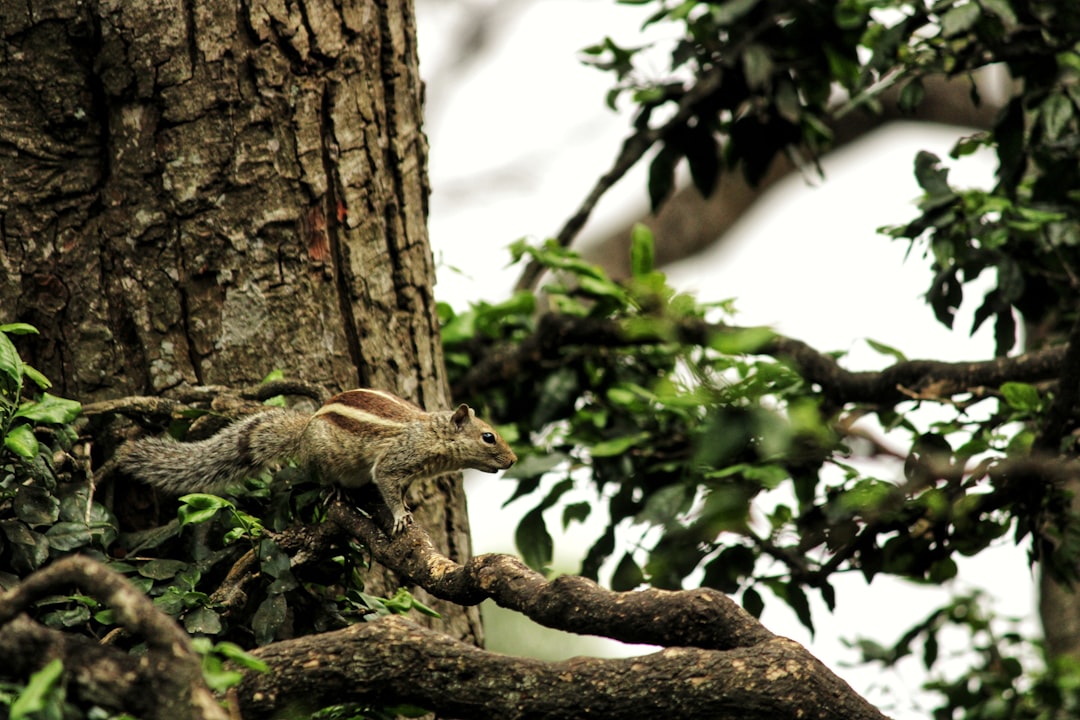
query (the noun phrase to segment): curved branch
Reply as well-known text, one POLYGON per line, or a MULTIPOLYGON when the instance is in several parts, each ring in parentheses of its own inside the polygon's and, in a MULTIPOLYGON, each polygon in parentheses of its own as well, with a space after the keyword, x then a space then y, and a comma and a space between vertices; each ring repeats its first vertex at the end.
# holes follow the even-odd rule
POLYGON ((238 692, 244 714, 256 718, 286 707, 295 712, 329 702, 410 703, 436 712, 439 716, 561 719, 586 717, 625 718, 690 716, 716 718, 839 718, 877 720, 885 717, 793 641, 778 637, 756 646, 720 652, 693 648, 669 648, 650 655, 621 659, 578 658, 552 663, 487 652, 395 616, 355 625, 343 630, 274 644, 253 653, 271 666, 271 673, 247 675, 238 692))
MULTIPOLYGON (((1017 356, 982 361, 952 362, 921 360, 902 361, 880 371, 851 371, 844 368, 832 357, 799 340, 780 335, 775 335, 750 354, 767 355, 790 362, 807 381, 820 386, 822 394, 837 404, 866 403, 892 406, 904 400, 919 399, 937 400, 985 387, 996 387, 1007 381, 1034 382, 1058 378, 1065 355, 1066 346, 1056 346, 1017 356)), ((519 344, 491 350, 453 388, 454 397, 465 397, 542 368, 561 364, 563 351, 569 347, 624 347, 672 340, 672 335, 683 343, 705 346, 718 335, 741 332, 744 328, 695 320, 684 320, 670 328, 670 334, 643 335, 639 330, 629 336, 615 320, 548 314, 541 318, 535 332, 519 344)))
POLYGON ((541 625, 574 633, 600 635, 624 642, 668 646, 687 646, 721 650, 754 646, 773 639, 774 635, 725 594, 707 588, 674 592, 649 588, 633 592, 612 592, 587 579, 569 575, 549 581, 516 558, 500 554, 485 554, 459 564, 440 554, 422 529, 412 525, 402 538, 389 539, 372 520, 337 499, 328 507, 328 519, 365 542, 374 558, 433 595, 459 604, 472 605, 490 598, 503 607, 518 611, 541 625))
POLYGON ((120 625, 132 633, 144 637, 151 648, 171 654, 179 662, 188 662, 197 667, 199 662, 195 655, 188 635, 174 622, 155 607, 148 597, 137 590, 121 575, 89 557, 75 555, 59 560, 29 576, 11 590, 0 596, 0 624, 6 623, 40 599, 68 587, 76 586, 112 609, 120 625))
POLYGON ((121 708, 139 707, 147 718, 209 718, 224 720, 226 715, 202 679, 200 658, 194 653, 190 638, 179 625, 156 608, 151 600, 121 575, 89 557, 70 556, 32 574, 0 597, 0 647, 4 648, 10 667, 32 669, 28 657, 41 664, 58 655, 66 660, 69 652, 80 661, 68 667, 80 668, 73 680, 90 696, 121 697, 134 705, 120 704, 121 708), (111 608, 123 628, 146 639, 149 649, 143 660, 130 658, 123 652, 94 653, 86 647, 87 641, 66 638, 60 633, 42 628, 20 614, 41 598, 63 591, 74 586, 111 608), (84 669, 87 656, 95 658, 94 667, 108 668, 105 678, 84 669), (108 674, 120 675, 118 683, 108 681, 108 674), (143 681, 154 687, 154 692, 148 695, 143 681), (19 654, 32 653, 35 647, 40 650, 18 661, 19 654), (48 652, 39 652, 43 645, 48 652))
MULTIPOLYGON (((629 242, 632 227, 639 222, 645 224, 656 238, 656 266, 663 266, 693 255, 724 239, 726 234, 749 209, 780 181, 799 169, 790 155, 777 155, 763 178, 755 185, 750 184, 741 173, 726 172, 717 182, 717 189, 706 199, 691 183, 677 190, 655 214, 651 212, 631 219, 581 248, 584 258, 603 266, 612 277, 629 277, 629 242)), ((949 78, 930 76, 923 79, 926 98, 913 113, 904 112, 899 108, 900 86, 892 86, 880 94, 876 112, 850 112, 826 122, 834 137, 826 154, 836 152, 891 123, 902 121, 952 125, 958 129, 971 127, 989 130, 1000 110, 1000 104, 994 100, 996 93, 984 91, 980 105, 971 102, 973 80, 978 85, 991 85, 997 81, 992 75, 985 73, 974 77, 949 78)))

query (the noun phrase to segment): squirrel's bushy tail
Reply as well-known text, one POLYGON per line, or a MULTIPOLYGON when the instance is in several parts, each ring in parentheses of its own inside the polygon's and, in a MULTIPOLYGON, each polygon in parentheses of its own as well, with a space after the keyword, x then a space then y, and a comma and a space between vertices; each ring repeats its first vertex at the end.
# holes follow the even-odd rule
POLYGON ((180 442, 167 438, 150 438, 137 441, 128 445, 119 464, 121 470, 147 483, 173 494, 220 491, 230 484, 257 473, 269 465, 297 455, 301 438, 310 416, 290 410, 273 409, 250 416, 229 426, 210 438, 194 442, 180 442))

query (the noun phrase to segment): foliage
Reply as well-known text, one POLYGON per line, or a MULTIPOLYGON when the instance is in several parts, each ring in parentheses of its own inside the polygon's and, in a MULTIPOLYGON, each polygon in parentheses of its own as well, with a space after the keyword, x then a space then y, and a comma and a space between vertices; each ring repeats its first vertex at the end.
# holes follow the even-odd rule
MULTIPOLYGON (((539 500, 524 517, 516 538, 523 556, 538 569, 548 565, 552 543, 543 515, 575 488, 600 500, 561 505, 562 525, 584 520, 604 505, 606 529, 587 552, 581 572, 595 579, 610 559, 612 588, 628 590, 643 582, 670 589, 695 581, 742 597, 746 608, 759 614, 767 595, 786 603, 812 629, 807 592, 816 590, 829 607, 834 604, 830 575, 855 569, 870 580, 880 572, 928 582, 944 582, 957 573, 953 554, 974 555, 1015 527, 1022 538, 1036 521, 1045 522, 1045 497, 1018 495, 994 486, 994 463, 1030 448, 1031 431, 1019 423, 1045 404, 1036 387, 1014 382, 1001 387, 996 411, 977 421, 966 409, 923 429, 906 416, 916 403, 887 408, 833 406, 788 363, 758 352, 774 337, 769 330, 713 323, 701 343, 680 340, 684 326, 729 313, 728 305, 706 308, 667 286, 663 276, 646 263, 635 263, 635 276, 619 284, 572 253, 548 244, 537 249, 517 244, 514 253, 536 257, 562 274, 544 289, 553 308, 581 319, 615 319, 628 339, 620 344, 565 347, 546 371, 492 393, 491 403, 524 439, 521 462, 505 475, 519 483, 512 500, 531 493, 539 500), (897 477, 880 477, 858 461, 879 455, 877 448, 857 451, 861 430, 875 413, 879 427, 906 435, 911 450, 904 464, 892 462, 897 477), (618 535, 632 550, 612 559, 618 535), (973 473, 957 471, 981 460, 973 473)), ((511 338, 525 331, 541 332, 527 302, 515 302, 522 314, 510 321, 505 307, 482 306, 457 316, 444 307, 449 355, 464 371, 480 360, 461 351, 472 339, 452 333, 453 327, 489 327, 511 338)), ((649 245, 647 230, 636 229, 637 246, 649 245)), ((875 342, 882 351, 899 352, 875 342)))
MULTIPOLYGON (((13 572, 0 572, 0 584, 7 588, 52 560, 74 552, 92 555, 123 575, 191 633, 203 658, 204 677, 211 688, 222 692, 240 681, 240 669, 257 670, 265 666, 243 650, 282 638, 328 629, 389 614, 437 614, 402 588, 390 599, 364 593, 364 572, 368 565, 362 547, 348 546, 339 554, 294 572, 289 555, 275 541, 278 532, 301 523, 317 523, 323 520, 322 489, 291 467, 249 479, 243 495, 232 498, 197 493, 181 497, 175 520, 143 529, 132 528, 130 518, 119 518, 101 498, 90 494, 91 483, 81 463, 56 463, 53 456, 66 457, 79 435, 71 423, 79 411, 79 404, 48 395, 19 402, 26 378, 43 388, 49 382, 20 359, 4 332, 33 332, 27 325, 0 326, 0 369, 5 383, 0 406, 5 432, 0 501, 0 564, 13 572), (244 588, 246 602, 238 606, 216 592, 231 569, 250 551, 257 565, 258 585, 244 588)), ((102 638, 119 628, 113 611, 78 591, 39 600, 32 615, 47 627, 102 638)), ((74 717, 54 676, 38 674, 25 688, 0 684, 0 700, 37 717, 74 717)), ((181 435, 204 412, 191 412, 169 429, 181 435)), ((352 717, 392 717, 382 708, 357 708, 352 717)), ((133 652, 142 649, 136 638, 133 652)), ((99 708, 96 716, 109 717, 99 708)))
MULTIPOLYGON (((938 158, 925 152, 916 159, 916 176, 926 193, 915 221, 889 229, 890 235, 924 243, 933 256, 935 273, 927 295, 938 319, 949 326, 964 296, 963 286, 989 270, 997 276, 975 315, 973 331, 993 317, 999 355, 1016 345, 1015 309, 1030 322, 1043 321, 1055 297, 1074 293, 1078 269, 1067 251, 1078 243, 1080 176, 1075 156, 1080 140, 1080 54, 1080 11, 1074 3, 1042 0, 842 0, 830 3, 795 3, 784 0, 735 0, 723 3, 622 0, 627 4, 656 6, 643 25, 675 25, 682 35, 668 47, 667 69, 655 70, 663 49, 649 46, 623 47, 610 38, 583 50, 586 62, 615 75, 616 84, 608 95, 609 106, 628 95, 636 107, 635 129, 653 133, 658 148, 650 164, 649 193, 655 208, 672 192, 677 164, 685 158, 695 185, 707 196, 715 189, 720 172, 737 168, 754 184, 763 177, 777 153, 786 153, 801 165, 812 164, 832 141, 831 122, 849 112, 876 109, 881 92, 898 85, 900 108, 914 112, 925 97, 924 81, 931 76, 959 76, 997 63, 1023 87, 1007 103, 990 131, 959 139, 951 154, 956 159, 985 148, 998 156, 997 184, 990 190, 961 190, 951 186, 938 158), (847 102, 835 103, 837 90, 846 93, 847 102)), ((971 83, 972 102, 980 103, 977 87, 971 83)))
MULTIPOLYGON (((26 398, 33 387, 42 390, 51 387, 48 379, 22 360, 8 335, 35 334, 37 329, 24 323, 0 324, 0 437, 4 438, 0 451, 0 529, 5 542, 0 547, 1 565, 23 575, 36 569, 49 559, 80 545, 107 542, 116 532, 108 523, 108 514, 99 506, 88 507, 86 487, 62 483, 58 463, 66 462, 76 434, 70 424, 80 412, 80 404, 42 392, 36 399, 26 398)), ((9 586, 17 579, 8 572, 0 572, 0 585, 9 586)))
POLYGON ((63 718, 65 694, 63 685, 59 682, 62 676, 63 664, 59 659, 53 659, 40 670, 32 674, 26 685, 10 704, 9 717, 13 720, 21 720, 32 717, 48 718, 48 720, 63 718))
POLYGON ((25 400, 24 395, 28 380, 43 391, 52 385, 40 372, 24 362, 8 335, 37 334, 37 329, 25 323, 0 324, 0 435, 3 439, 3 444, 0 448, 0 462, 11 462, 15 457, 32 465, 42 449, 34 432, 35 425, 41 427, 63 426, 73 421, 80 411, 79 403, 44 393, 36 400, 25 400))
MULTIPOLYGON (((636 228, 632 278, 622 284, 551 242, 537 248, 515 243, 512 254, 537 260, 550 271, 543 301, 524 292, 500 305, 478 305, 461 314, 442 308, 448 357, 460 382, 470 382, 469 369, 502 345, 529 342, 542 354, 528 374, 489 390, 490 412, 513 426, 523 461, 508 474, 532 504, 517 532, 518 549, 530 564, 543 570, 552 556, 548 521, 570 524, 601 513, 603 529, 585 556, 581 572, 594 578, 606 572, 612 587, 707 585, 740 596, 745 608, 758 615, 766 602, 783 601, 812 630, 809 596, 816 592, 830 609, 835 601, 831 578, 837 572, 860 572, 868 582, 882 572, 922 583, 945 584, 957 574, 957 562, 1011 536, 1066 583, 1074 580, 1080 551, 1080 525, 1061 486, 1043 478, 1055 456, 1040 454, 1057 438, 1043 435, 1057 399, 1054 385, 1012 382, 959 395, 932 395, 888 404, 836 402, 770 347, 767 329, 730 327, 730 305, 706 308, 670 288, 647 260, 651 237, 636 228), (544 340, 551 314, 616 324, 618 338, 544 340), (885 432, 906 450, 897 458, 873 437, 885 432), (933 421, 914 412, 929 403, 940 407, 933 421), (706 327, 703 338, 686 331, 706 327)), ((1044 340, 1057 338, 1076 319, 1080 131, 1080 9, 1064 2, 843 0, 831 3, 742 0, 720 3, 630 1, 651 8, 644 26, 677 25, 679 38, 666 46, 629 46, 608 38, 584 51, 586 62, 613 74, 617 83, 606 99, 613 108, 628 98, 635 108, 633 137, 654 146, 647 183, 654 209, 671 193, 678 163, 686 159, 693 183, 707 196, 724 172, 739 169, 752 183, 762 179, 778 152, 810 167, 830 143, 832 122, 848 113, 877 110, 883 91, 898 86, 901 109, 916 110, 930 76, 961 76, 997 62, 1019 82, 990 131, 957 140, 953 160, 987 149, 999 159, 996 185, 988 189, 956 188, 940 158, 924 152, 914 159, 915 176, 924 192, 915 220, 882 231, 931 252, 934 263, 927 299, 937 319, 950 327, 967 283, 992 272, 994 281, 976 311, 972 332, 992 319, 999 356, 1016 349, 1019 317, 1044 340), (669 58, 665 70, 655 70, 665 48, 669 58)), ((1012 633, 975 643, 976 682, 936 680, 940 717, 1047 717, 1075 706, 1075 672, 1059 665, 1033 675, 1030 644, 1012 633), (1004 663, 1002 644, 1026 648, 1004 663)), ((894 662, 921 636, 927 669, 935 666, 938 626, 963 622, 973 634, 989 632, 971 598, 961 598, 906 634, 895 648, 866 658, 894 662)), ((903 350, 869 340, 872 348, 902 364, 903 350)), ((1062 459, 1076 450, 1064 434, 1062 459)))
POLYGON ((987 598, 976 592, 956 597, 907 631, 893 646, 885 647, 864 638, 856 643, 864 661, 892 668, 913 655, 932 676, 927 687, 943 696, 943 704, 933 712, 934 719, 949 720, 960 710, 975 718, 1022 720, 1044 720, 1073 717, 1080 711, 1080 665, 1071 657, 1055 658, 1047 668, 1025 673, 1025 668, 1038 667, 1038 648, 1018 631, 1018 620, 1000 618, 986 610, 987 598), (949 658, 941 654, 946 642, 940 638, 951 631, 962 633, 962 640, 951 643, 965 648, 968 666, 957 672, 949 667, 949 658))

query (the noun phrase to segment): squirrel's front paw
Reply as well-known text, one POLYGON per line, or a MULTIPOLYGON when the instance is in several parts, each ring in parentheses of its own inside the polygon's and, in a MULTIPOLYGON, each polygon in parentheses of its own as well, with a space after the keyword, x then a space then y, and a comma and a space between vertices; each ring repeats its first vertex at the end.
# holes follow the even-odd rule
POLYGON ((411 512, 406 511, 403 513, 395 516, 391 535, 397 535, 404 531, 407 526, 413 522, 413 518, 411 512))

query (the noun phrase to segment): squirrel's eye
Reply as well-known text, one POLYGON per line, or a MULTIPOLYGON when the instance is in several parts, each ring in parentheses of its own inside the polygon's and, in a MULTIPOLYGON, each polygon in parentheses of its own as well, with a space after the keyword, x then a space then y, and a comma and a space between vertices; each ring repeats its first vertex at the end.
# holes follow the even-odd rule
POLYGON ((485 432, 481 434, 481 438, 485 443, 490 444, 495 444, 495 437, 494 433, 489 432, 485 432))

